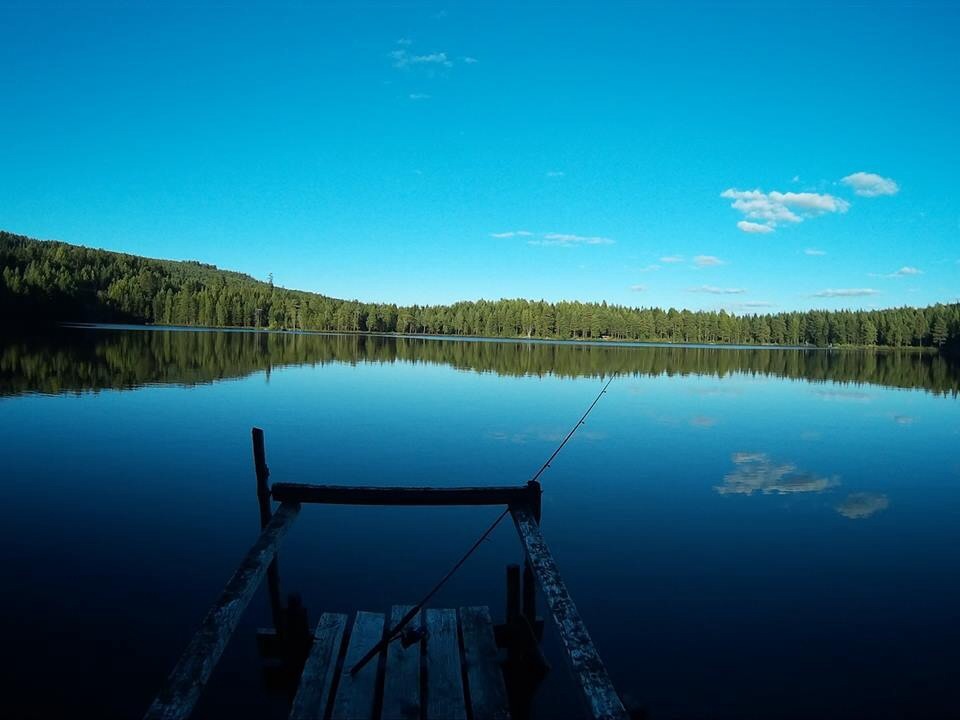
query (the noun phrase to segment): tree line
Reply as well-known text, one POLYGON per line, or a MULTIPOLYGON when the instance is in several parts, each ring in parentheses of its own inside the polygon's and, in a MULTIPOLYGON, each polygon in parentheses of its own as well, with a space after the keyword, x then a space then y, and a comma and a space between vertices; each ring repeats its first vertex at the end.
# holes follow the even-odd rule
POLYGON ((693 375, 721 377, 751 375, 799 379, 814 383, 866 384, 916 389, 956 397, 960 394, 960 374, 952 357, 937 353, 921 353, 904 350, 804 350, 750 347, 728 348, 661 346, 629 346, 580 343, 542 343, 511 340, 473 341, 381 335, 224 332, 71 328, 34 337, 12 339, 0 346, 0 396, 36 392, 59 394, 111 389, 120 390, 159 384, 196 385, 263 372, 268 376, 276 368, 295 365, 423 363, 503 376, 607 377, 614 374, 624 378, 693 375))
POLYGON ((663 342, 835 346, 868 346, 958 348, 960 344, 960 304, 940 304, 923 308, 904 307, 879 310, 826 310, 738 315, 720 311, 698 311, 637 307, 601 303, 532 301, 517 299, 467 301, 446 305, 399 305, 336 299, 319 294, 281 288, 245 275, 193 261, 166 261, 30 238, 0 231, 0 300, 8 311, 4 322, 28 326, 50 321, 122 321, 163 325, 260 328, 270 329, 564 339, 607 339, 663 342))

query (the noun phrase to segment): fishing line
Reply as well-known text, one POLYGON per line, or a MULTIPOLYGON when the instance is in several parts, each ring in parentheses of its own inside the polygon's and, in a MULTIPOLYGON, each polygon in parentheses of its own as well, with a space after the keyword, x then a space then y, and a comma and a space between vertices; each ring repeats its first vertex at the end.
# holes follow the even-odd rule
MULTIPOLYGON (((459 569, 510 512, 509 505, 479 537, 460 559, 451 568, 429 591, 426 595, 403 616, 393 628, 389 629, 383 638, 350 669, 350 674, 354 675, 372 659, 387 645, 398 637, 404 628, 413 618, 459 569)), ((616 376, 612 375, 608 380, 590 405, 578 421, 571 429, 547 460, 529 481, 528 485, 537 481, 587 418, 616 376)))

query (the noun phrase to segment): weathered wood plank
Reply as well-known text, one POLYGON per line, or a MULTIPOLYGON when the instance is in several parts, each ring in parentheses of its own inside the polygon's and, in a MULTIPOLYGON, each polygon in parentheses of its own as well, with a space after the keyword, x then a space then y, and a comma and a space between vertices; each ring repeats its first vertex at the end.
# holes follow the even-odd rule
POLYGON ((343 639, 348 619, 346 615, 325 613, 321 616, 314 635, 313 646, 303 669, 299 686, 289 716, 290 720, 322 720, 325 715, 336 670, 338 657, 343 643, 343 639))
POLYGON ((299 505, 295 503, 283 503, 274 514, 231 578, 220 596, 205 616, 198 631, 194 636, 145 716, 147 720, 175 720, 188 717, 237 625, 243 612, 263 578, 276 552, 280 542, 299 512, 299 505))
POLYGON ((426 645, 426 671, 427 679, 426 720, 466 720, 465 698, 463 688, 456 611, 452 609, 428 609, 423 613, 427 632, 426 645))
POLYGON ((285 502, 366 505, 506 505, 527 502, 534 492, 527 486, 438 488, 432 487, 367 487, 316 485, 278 482, 273 484, 271 491, 274 500, 285 502))
POLYGON ((355 674, 351 674, 349 670, 368 650, 381 640, 384 632, 384 614, 359 611, 353 626, 333 706, 332 720, 372 720, 375 706, 379 665, 379 659, 370 662, 355 674))
POLYGON ((561 577, 557 566, 541 533, 539 526, 530 510, 517 506, 510 510, 531 566, 558 629, 572 673, 592 718, 599 720, 627 720, 627 713, 611 682, 606 669, 591 639, 584 623, 561 577))
MULTIPOLYGON (((421 662, 420 642, 416 642, 406 648, 400 640, 394 640, 387 647, 381 720, 419 720, 421 708, 420 660, 421 662)), ((412 608, 412 606, 392 606, 389 627, 395 627, 412 608)), ((412 631, 420 627, 421 618, 419 612, 406 626, 412 631)))
POLYGON ((489 608, 485 607, 466 607, 460 609, 460 620, 463 643, 463 654, 473 720, 509 720, 510 716, 508 699, 502 671, 499 664, 498 655, 489 608))
POLYGON ((257 495, 259 504, 261 528, 267 525, 271 516, 270 493, 268 482, 269 476, 269 470, 266 464, 265 453, 264 435, 262 429, 254 427, 252 431, 252 439, 255 471, 257 482, 257 495))

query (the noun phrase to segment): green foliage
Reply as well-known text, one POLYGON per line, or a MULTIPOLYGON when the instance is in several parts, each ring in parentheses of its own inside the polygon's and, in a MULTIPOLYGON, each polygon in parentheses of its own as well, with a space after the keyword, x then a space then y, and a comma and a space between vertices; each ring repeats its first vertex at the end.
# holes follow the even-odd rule
POLYGON ((818 310, 761 315, 732 315, 728 313, 632 307, 599 303, 529 301, 521 299, 484 300, 441 306, 370 304, 281 288, 246 275, 195 262, 164 261, 32 239, 0 231, 0 294, 7 322, 30 324, 45 320, 106 321, 221 327, 265 327, 280 329, 566 339, 606 339, 666 342, 838 346, 846 345, 957 348, 960 344, 960 304, 864 311, 818 310))

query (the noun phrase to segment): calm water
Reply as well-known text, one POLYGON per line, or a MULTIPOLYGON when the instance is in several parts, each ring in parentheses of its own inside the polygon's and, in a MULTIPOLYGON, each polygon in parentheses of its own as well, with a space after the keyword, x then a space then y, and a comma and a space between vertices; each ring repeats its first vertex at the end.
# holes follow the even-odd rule
MULTIPOLYGON (((258 530, 249 435, 251 426, 264 427, 272 480, 350 484, 449 485, 522 483, 536 470, 611 373, 620 373, 588 422, 544 477, 543 530, 621 694, 656 718, 958 717, 960 654, 960 372, 932 356, 791 350, 630 347, 119 329, 75 329, 51 340, 4 341, 0 353, 0 426, 3 435, 5 516, 0 545, 9 578, 0 596, 0 614, 7 657, 0 717, 87 715, 137 718, 145 708, 258 530)), ((415 601, 490 521, 496 509, 305 508, 282 549, 283 592, 300 592, 314 620, 322 611, 383 610, 393 603, 415 601)), ((285 701, 264 691, 253 632, 270 621, 263 591, 251 605, 195 715, 285 717, 285 701)), ((435 601, 441 607, 485 603, 502 615, 504 564, 520 559, 514 529, 505 523, 435 601)), ((554 668, 537 697, 538 717, 565 717, 576 702, 552 632, 544 642, 554 668)))

